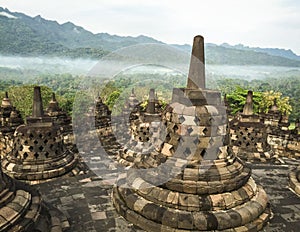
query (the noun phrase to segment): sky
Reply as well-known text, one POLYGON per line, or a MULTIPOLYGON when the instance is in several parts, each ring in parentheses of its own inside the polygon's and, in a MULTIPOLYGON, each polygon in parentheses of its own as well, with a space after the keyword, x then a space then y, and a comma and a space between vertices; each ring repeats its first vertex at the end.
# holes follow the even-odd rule
POLYGON ((31 16, 40 15, 44 18, 62 23, 70 21, 94 33, 104 32, 124 36, 132 36, 145 35, 170 44, 191 44, 194 36, 200 34, 205 37, 205 42, 220 44, 225 42, 232 45, 241 44, 253 47, 273 47, 291 49, 300 56, 300 0, 294 0, 178 0, 65 0, 56 1, 44 0, 0 0, 0 6, 8 9, 13 12, 21 12, 31 16))

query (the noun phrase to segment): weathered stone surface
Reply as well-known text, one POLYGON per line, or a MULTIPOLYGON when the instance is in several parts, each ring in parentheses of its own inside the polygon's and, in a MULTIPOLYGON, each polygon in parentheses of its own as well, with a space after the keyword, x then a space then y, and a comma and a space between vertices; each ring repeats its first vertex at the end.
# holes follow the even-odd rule
MULTIPOLYGON (((205 83, 199 67, 191 67, 188 82, 188 88, 174 90, 171 104, 167 107, 162 116, 162 121, 166 128, 162 145, 156 150, 165 157, 164 163, 157 163, 150 168, 156 167, 156 171, 151 171, 138 175, 133 172, 129 172, 126 177, 118 181, 113 191, 113 200, 117 210, 121 208, 120 204, 127 209, 126 219, 145 230, 154 231, 149 229, 147 221, 151 221, 157 225, 162 225, 158 231, 219 231, 223 230, 234 231, 257 231, 263 227, 269 219, 270 212, 266 194, 262 187, 257 187, 251 176, 251 169, 238 159, 234 155, 229 147, 226 116, 226 108, 221 105, 220 93, 205 89, 205 83), (162 183, 155 182, 166 175, 171 175, 162 183), (147 191, 142 190, 140 186, 147 186, 147 191), (133 207, 133 201, 137 202, 138 207, 133 207), (160 168, 161 164, 165 168, 160 168), (201 84, 200 88, 196 85, 201 84)), ((199 44, 193 47, 193 53, 198 54, 195 50, 199 44)), ((192 56, 191 65, 197 64, 192 56)), ((259 130, 258 135, 262 137, 259 130)), ((196 37, 196 42, 200 38, 196 37)), ((132 166, 136 168, 141 166, 132 166)))
POLYGON ((236 155, 242 159, 246 161, 258 161, 263 162, 268 161, 277 162, 278 157, 271 148, 267 141, 267 129, 263 122, 261 122, 260 117, 253 113, 253 95, 252 91, 249 91, 247 96, 246 103, 244 107, 243 113, 238 115, 232 120, 230 122, 229 127, 230 125, 231 142, 233 151, 236 151, 236 155))
POLYGON ((5 156, 1 164, 5 172, 9 175, 17 179, 33 184, 39 183, 41 181, 45 181, 67 174, 72 174, 72 170, 76 169, 78 162, 78 156, 71 151, 68 150, 64 144, 62 132, 59 125, 54 122, 51 117, 45 116, 43 112, 41 95, 39 87, 35 87, 34 91, 33 112, 32 116, 27 118, 27 123, 18 127, 14 134, 12 150, 5 156))
POLYGON ((68 227, 68 223, 62 224, 63 219, 66 223, 67 222, 60 212, 56 210, 56 215, 55 219, 54 216, 47 206, 42 202, 40 194, 35 190, 28 186, 22 185, 16 181, 16 183, 6 175, 2 171, 0 166, 0 183, 1 181, 0 190, 1 203, 0 206, 0 231, 14 232, 17 231, 32 231, 41 230, 47 232, 47 231, 51 232, 55 231, 60 232, 68 227))

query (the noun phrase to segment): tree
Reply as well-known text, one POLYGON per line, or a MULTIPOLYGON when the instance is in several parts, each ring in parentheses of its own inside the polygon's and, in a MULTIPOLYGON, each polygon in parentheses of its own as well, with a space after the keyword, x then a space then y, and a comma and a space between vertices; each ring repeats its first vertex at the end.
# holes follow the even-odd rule
MULTIPOLYGON (((246 98, 247 96, 248 90, 243 88, 239 86, 237 86, 235 90, 229 94, 227 94, 226 98, 232 111, 232 114, 236 114, 238 112, 242 112, 244 106, 246 102, 246 98)), ((262 98, 262 94, 259 92, 253 92, 254 113, 258 113, 259 111, 259 103, 261 102, 262 98)))
MULTIPOLYGON (((24 85, 22 86, 12 86, 7 89, 10 98, 13 104, 21 113, 23 118, 24 118, 32 114, 33 97, 34 85, 24 85)), ((52 96, 52 92, 53 92, 51 88, 45 86, 41 86, 41 93, 43 101, 43 104, 44 110, 46 109, 52 96)), ((64 106, 68 105, 68 107, 73 104, 71 103, 66 99, 58 95, 59 96, 56 96, 58 102, 61 103, 60 106, 64 106)), ((63 109, 65 110, 70 110, 71 109, 67 108, 69 109, 63 109)))
POLYGON ((272 90, 271 91, 263 92, 262 95, 262 99, 260 102, 259 107, 261 112, 263 112, 267 113, 274 104, 276 101, 276 105, 277 105, 279 110, 282 114, 289 115, 292 111, 292 107, 289 102, 289 97, 283 97, 281 92, 276 92, 272 90))

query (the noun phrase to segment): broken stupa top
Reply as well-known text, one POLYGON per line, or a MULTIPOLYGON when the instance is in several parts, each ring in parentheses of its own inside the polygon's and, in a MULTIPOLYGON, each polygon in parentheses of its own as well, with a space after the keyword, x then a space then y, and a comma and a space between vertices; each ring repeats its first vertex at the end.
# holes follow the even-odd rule
POLYGON ((10 100, 8 96, 8 92, 6 90, 5 95, 5 96, 2 101, 1 106, 3 108, 12 107, 11 101, 10 100))
MULTIPOLYGON (((159 152, 168 159, 158 165, 142 169, 129 169, 128 174, 117 182, 117 186, 113 190, 113 202, 118 212, 128 220, 146 231, 214 231, 221 230, 244 231, 259 231, 268 220, 270 215, 267 197, 265 191, 255 183, 251 176, 251 170, 241 160, 234 156, 228 146, 228 138, 226 109, 221 101, 221 96, 219 92, 205 89, 204 62, 204 42, 202 36, 196 36, 194 40, 190 69, 187 88, 173 90, 172 103, 167 107, 162 116, 162 124, 167 128, 161 132, 163 136, 156 139, 161 148, 159 152)), ((148 164, 152 161, 147 158, 148 164)), ((151 158, 155 159, 155 153, 151 158)))
POLYGON ((59 126, 60 126, 63 131, 63 134, 71 134, 72 132, 72 120, 70 116, 59 106, 59 103, 56 98, 55 93, 52 93, 52 97, 45 112, 45 115, 51 117, 52 121, 59 126))
POLYGON ((5 92, 5 96, 2 101, 0 109, 0 131, 5 133, 6 132, 10 132, 8 133, 14 132, 15 128, 22 124, 24 122, 20 113, 12 104, 9 98, 8 93, 9 92, 5 92))
POLYGON ((59 107, 59 104, 57 100, 56 99, 55 93, 52 93, 52 97, 48 105, 48 106, 47 110, 46 110, 48 114, 54 112, 58 112, 63 110, 59 107))

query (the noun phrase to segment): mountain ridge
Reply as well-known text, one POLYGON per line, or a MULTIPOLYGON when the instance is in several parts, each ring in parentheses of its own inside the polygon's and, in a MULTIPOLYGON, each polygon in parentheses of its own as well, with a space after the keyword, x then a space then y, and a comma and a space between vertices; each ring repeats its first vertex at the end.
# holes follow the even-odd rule
MULTIPOLYGON (((166 44, 149 36, 140 35, 135 37, 131 36, 125 36, 111 35, 107 33, 99 33, 95 34, 71 22, 67 22, 60 24, 57 21, 44 19, 41 15, 31 17, 23 13, 16 12, 12 12, 5 8, 0 7, 0 54, 5 55, 38 56, 53 56, 77 58, 93 58, 98 59, 112 51, 121 48, 142 43, 155 43, 166 44)), ((252 65, 260 65, 291 66, 300 67, 300 56, 297 56, 293 51, 289 50, 274 48, 253 48, 240 44, 232 46, 226 43, 219 45, 210 43, 206 43, 206 62, 212 64, 252 65)), ((175 48, 190 52, 191 46, 187 44, 182 45, 172 44, 175 48)))

